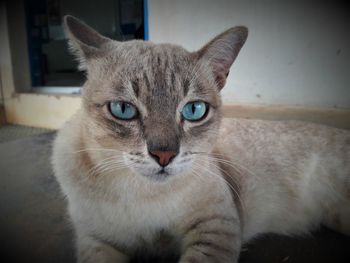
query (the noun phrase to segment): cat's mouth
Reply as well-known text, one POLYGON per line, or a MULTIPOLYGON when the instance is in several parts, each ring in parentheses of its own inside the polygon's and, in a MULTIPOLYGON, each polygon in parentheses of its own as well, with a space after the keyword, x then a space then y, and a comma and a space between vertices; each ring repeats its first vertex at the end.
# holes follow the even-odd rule
POLYGON ((165 176, 169 175, 169 173, 164 169, 166 168, 162 168, 155 174, 165 176))
MULTIPOLYGON (((174 160, 173 162, 166 166, 155 165, 154 163, 139 162, 131 163, 134 165, 130 165, 131 170, 136 174, 138 174, 149 178, 153 180, 160 181, 167 180, 172 177, 183 174, 184 172, 188 171, 191 167, 191 159, 188 159, 184 160, 180 159, 178 160, 174 160)), ((128 164, 132 162, 127 157, 126 160, 126 164, 128 164)))
POLYGON ((148 174, 142 174, 144 175, 151 179, 156 181, 161 182, 166 180, 173 175, 171 172, 164 168, 161 168, 156 171, 152 173, 148 174))

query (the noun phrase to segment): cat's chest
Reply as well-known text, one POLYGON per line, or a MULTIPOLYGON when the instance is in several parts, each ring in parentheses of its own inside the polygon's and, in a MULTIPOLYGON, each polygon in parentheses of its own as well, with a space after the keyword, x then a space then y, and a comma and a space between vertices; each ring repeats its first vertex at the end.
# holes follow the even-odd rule
POLYGON ((85 209, 84 214, 89 214, 85 219, 85 224, 91 232, 95 233, 98 237, 105 240, 109 240, 116 244, 126 247, 154 246, 157 240, 161 240, 166 239, 168 243, 172 243, 177 238, 176 229, 184 216, 186 210, 188 210, 189 203, 184 201, 186 193, 169 194, 170 195, 165 197, 147 200, 147 198, 141 198, 130 196, 123 197, 114 202, 101 201, 97 202, 95 200, 85 209))

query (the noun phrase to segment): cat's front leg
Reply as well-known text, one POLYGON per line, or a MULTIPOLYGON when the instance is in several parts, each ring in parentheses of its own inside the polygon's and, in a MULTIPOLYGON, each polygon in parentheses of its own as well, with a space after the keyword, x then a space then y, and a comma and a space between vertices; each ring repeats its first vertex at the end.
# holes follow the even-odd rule
POLYGON ((122 253, 111 246, 107 244, 94 239, 88 236, 83 236, 79 235, 77 240, 78 256, 77 254, 78 263, 124 263, 128 262, 127 256, 122 253))
POLYGON ((217 262, 224 263, 229 262, 231 263, 238 262, 238 259, 241 247, 241 233, 239 219, 233 216, 221 215, 214 215, 210 216, 199 218, 189 225, 185 233, 184 244, 184 252, 180 259, 180 263, 212 263, 217 262))

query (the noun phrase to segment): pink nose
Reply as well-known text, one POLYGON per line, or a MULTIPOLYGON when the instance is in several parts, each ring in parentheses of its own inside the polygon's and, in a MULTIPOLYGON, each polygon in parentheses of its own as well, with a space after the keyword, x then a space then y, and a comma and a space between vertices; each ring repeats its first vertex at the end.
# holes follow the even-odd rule
POLYGON ((177 152, 173 151, 160 151, 156 150, 154 151, 150 151, 151 156, 162 166, 164 167, 168 165, 171 161, 177 154, 177 152))

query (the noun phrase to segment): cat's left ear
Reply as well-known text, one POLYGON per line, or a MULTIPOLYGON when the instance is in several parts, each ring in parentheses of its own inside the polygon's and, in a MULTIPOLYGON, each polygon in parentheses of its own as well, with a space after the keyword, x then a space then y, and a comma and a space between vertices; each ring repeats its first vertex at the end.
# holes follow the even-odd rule
POLYGON ((209 64, 212 69, 217 83, 220 90, 224 87, 231 66, 245 42, 247 38, 248 34, 248 29, 243 26, 240 26, 231 28, 217 36, 208 43, 197 52, 199 59, 209 64))

